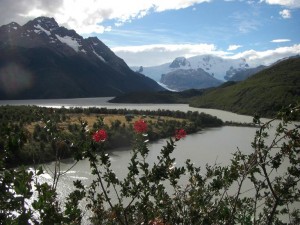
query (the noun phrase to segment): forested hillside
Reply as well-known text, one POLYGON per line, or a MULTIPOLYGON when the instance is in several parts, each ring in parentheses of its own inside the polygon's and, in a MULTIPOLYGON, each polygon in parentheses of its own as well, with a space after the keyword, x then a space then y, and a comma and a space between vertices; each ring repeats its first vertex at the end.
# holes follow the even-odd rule
POLYGON ((271 116, 283 107, 300 101, 300 57, 295 57, 280 62, 262 71, 242 82, 232 85, 209 90, 200 96, 194 97, 190 104, 195 107, 213 108, 231 111, 243 114, 253 115, 257 113, 263 116, 271 116))

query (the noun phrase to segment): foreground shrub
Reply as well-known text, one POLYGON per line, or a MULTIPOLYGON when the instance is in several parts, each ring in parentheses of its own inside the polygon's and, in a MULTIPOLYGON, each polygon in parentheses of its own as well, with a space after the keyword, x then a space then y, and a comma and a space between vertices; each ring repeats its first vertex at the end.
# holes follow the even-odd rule
MULTIPOLYGON (((134 141, 132 149, 132 156, 128 166, 128 173, 123 179, 119 179, 112 169, 109 155, 105 151, 105 142, 109 137, 101 123, 90 133, 83 128, 87 124, 82 124, 82 138, 72 145, 76 160, 87 158, 90 163, 91 173, 96 176, 89 186, 85 186, 79 181, 74 182, 76 190, 70 194, 62 205, 58 202, 56 190, 58 179, 64 174, 58 169, 55 174, 53 184, 40 184, 34 179, 35 175, 42 174, 42 169, 34 173, 21 168, 14 170, 7 170, 1 159, 0 196, 0 224, 26 224, 30 222, 36 224, 80 224, 84 213, 79 207, 80 200, 85 200, 87 209, 91 214, 88 224, 165 224, 296 224, 300 223, 299 199, 300 195, 299 185, 300 175, 300 141, 299 126, 291 122, 294 116, 299 116, 299 107, 287 109, 279 113, 277 117, 265 123, 261 122, 259 118, 254 118, 254 122, 258 127, 252 144, 253 152, 249 154, 245 154, 240 151, 235 152, 229 166, 209 165, 204 168, 195 167, 188 159, 184 166, 176 166, 175 159, 171 155, 176 147, 176 143, 186 136, 185 129, 178 129, 174 131, 174 136, 169 139, 157 157, 157 161, 152 166, 147 162, 148 150, 147 122, 139 119, 134 125, 134 141), (32 197, 34 187, 38 194, 36 199, 30 206, 27 200, 32 197), (271 135, 270 128, 276 124, 275 133, 271 135)), ((2 157, 5 157, 5 151, 1 151, 2 157)), ((59 168, 59 157, 57 163, 55 168, 59 168)))

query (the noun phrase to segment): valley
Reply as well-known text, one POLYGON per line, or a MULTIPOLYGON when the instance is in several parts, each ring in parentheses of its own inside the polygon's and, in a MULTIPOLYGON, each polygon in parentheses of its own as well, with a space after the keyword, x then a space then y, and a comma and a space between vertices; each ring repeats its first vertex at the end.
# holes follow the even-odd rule
POLYGON ((120 225, 143 224, 154 225, 259 224, 298 224, 300 220, 299 163, 300 141, 299 137, 300 105, 300 50, 298 30, 286 24, 297 23, 297 10, 300 6, 293 2, 285 2, 280 9, 274 5, 262 13, 268 2, 238 1, 149 1, 141 3, 125 1, 88 2, 76 1, 34 2, 30 5, 21 0, 17 4, 7 0, 0 2, 0 207, 0 224, 116 224, 120 225), (262 29, 263 35, 255 34, 262 29))

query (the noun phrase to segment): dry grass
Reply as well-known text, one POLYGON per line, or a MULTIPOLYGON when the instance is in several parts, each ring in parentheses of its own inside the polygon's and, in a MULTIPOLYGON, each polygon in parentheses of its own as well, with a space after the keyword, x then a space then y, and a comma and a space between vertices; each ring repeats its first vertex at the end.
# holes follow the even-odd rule
MULTIPOLYGON (((59 125, 59 129, 66 130, 69 124, 80 124, 80 120, 82 121, 86 121, 90 127, 94 125, 93 124, 97 122, 98 118, 101 116, 103 119, 104 124, 110 127, 114 121, 118 120, 122 123, 120 124, 125 124, 125 126, 129 126, 129 124, 133 124, 136 120, 142 119, 148 122, 153 121, 151 122, 155 123, 159 120, 157 119, 164 120, 175 120, 182 121, 185 119, 180 119, 171 117, 161 116, 146 116, 136 115, 129 123, 126 119, 124 115, 114 114, 115 115, 107 114, 92 114, 88 115, 84 114, 68 114, 67 116, 66 114, 67 120, 58 124, 59 125)), ((34 122, 26 126, 26 129, 31 133, 33 133, 35 125, 38 124, 42 127, 46 125, 45 124, 41 122, 34 122)))

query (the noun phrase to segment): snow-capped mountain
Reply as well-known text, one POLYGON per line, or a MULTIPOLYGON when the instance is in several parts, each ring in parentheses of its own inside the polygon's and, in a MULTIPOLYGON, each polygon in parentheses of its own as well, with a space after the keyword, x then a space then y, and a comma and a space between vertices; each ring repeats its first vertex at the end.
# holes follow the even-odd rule
POLYGON ((223 81, 218 80, 203 70, 203 69, 200 68, 196 70, 192 69, 179 69, 162 75, 161 80, 161 82, 167 86, 169 88, 174 89, 172 90, 183 91, 189 89, 201 89, 218 86, 223 83, 221 82, 223 81))
POLYGON ((70 30, 64 27, 60 27, 54 19, 55 18, 39 17, 21 26, 13 22, 7 25, 0 27, 0 41, 7 43, 12 43, 17 46, 28 48, 41 47, 47 47, 68 56, 79 54, 86 57, 96 58, 96 61, 100 59, 103 62, 111 64, 120 70, 127 67, 126 63, 115 55, 109 48, 96 37, 90 37, 85 39, 74 30, 70 30))
POLYGON ((240 81, 244 80, 253 75, 267 68, 267 66, 260 65, 260 66, 252 68, 242 69, 237 69, 231 68, 226 72, 225 79, 229 81, 240 81))
POLYGON ((202 69, 209 74, 218 80, 225 81, 226 73, 228 78, 232 76, 237 72, 247 69, 250 67, 246 60, 241 58, 242 59, 230 59, 209 55, 198 55, 200 56, 189 57, 191 58, 180 57, 176 58, 173 62, 168 63, 157 66, 149 67, 132 67, 132 69, 136 71, 138 70, 142 73, 157 81, 160 81, 161 75, 166 73, 173 72, 179 69, 186 70, 193 70, 202 69))
MULTIPOLYGON (((0 27, 0 80, 6 80, 0 86, 0 98, 48 98, 79 97, 106 96, 111 96, 132 91, 145 90, 157 91, 162 89, 156 82, 141 74, 132 71, 123 60, 115 55, 105 44, 95 37, 84 38, 72 30, 59 26, 53 18, 43 17, 39 17, 21 26, 14 22, 0 27), (10 82, 7 71, 17 67, 12 65, 16 65, 19 69, 27 72, 15 76, 30 75, 31 84, 26 88, 20 84, 21 88, 12 94, 9 88, 3 85, 10 82)), ((21 80, 25 77, 17 77, 21 80)))

